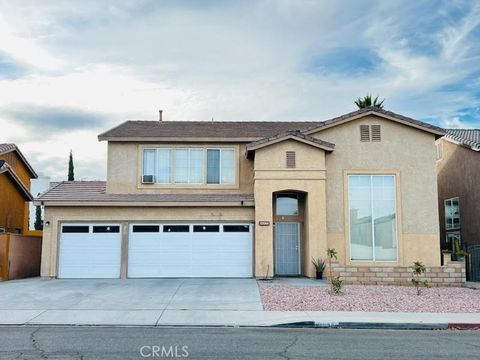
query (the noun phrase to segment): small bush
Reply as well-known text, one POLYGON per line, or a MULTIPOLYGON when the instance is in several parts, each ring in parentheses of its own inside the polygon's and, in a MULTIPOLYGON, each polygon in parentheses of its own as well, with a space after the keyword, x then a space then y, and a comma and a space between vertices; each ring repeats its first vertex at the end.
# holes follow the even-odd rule
POLYGON ((428 287, 428 281, 426 280, 420 280, 421 276, 426 273, 426 269, 425 265, 421 262, 419 261, 415 261, 412 267, 413 271, 412 270, 413 277, 411 281, 414 287, 415 286, 417 293, 418 296, 421 295, 421 287, 428 287))
POLYGON ((343 282, 340 278, 340 276, 337 276, 331 279, 331 290, 334 295, 340 295, 342 292, 343 286, 343 282))

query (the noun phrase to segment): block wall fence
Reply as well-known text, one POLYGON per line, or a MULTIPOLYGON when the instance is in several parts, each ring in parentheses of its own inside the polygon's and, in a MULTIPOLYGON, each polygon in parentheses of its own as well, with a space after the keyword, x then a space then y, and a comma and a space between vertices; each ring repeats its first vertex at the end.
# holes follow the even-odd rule
MULTIPOLYGON (((411 285, 412 274, 412 270, 411 266, 388 267, 356 266, 341 266, 336 260, 332 265, 333 276, 340 276, 340 279, 346 284, 390 285, 411 285)), ((443 253, 443 266, 426 267, 426 273, 419 279, 427 280, 430 286, 464 286, 466 281, 465 265, 465 261, 451 261, 451 253, 443 253)))

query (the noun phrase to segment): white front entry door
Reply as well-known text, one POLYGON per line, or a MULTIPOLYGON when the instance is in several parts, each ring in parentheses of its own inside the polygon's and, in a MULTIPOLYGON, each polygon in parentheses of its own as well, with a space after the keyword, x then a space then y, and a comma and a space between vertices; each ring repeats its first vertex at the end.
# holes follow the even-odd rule
POLYGON ((128 277, 132 278, 153 277, 252 277, 252 225, 246 224, 131 224, 130 228, 128 252, 128 277))
POLYGON ((78 223, 76 224, 62 224, 60 231, 58 277, 61 278, 120 278, 121 249, 121 227, 117 224, 88 224, 78 223))

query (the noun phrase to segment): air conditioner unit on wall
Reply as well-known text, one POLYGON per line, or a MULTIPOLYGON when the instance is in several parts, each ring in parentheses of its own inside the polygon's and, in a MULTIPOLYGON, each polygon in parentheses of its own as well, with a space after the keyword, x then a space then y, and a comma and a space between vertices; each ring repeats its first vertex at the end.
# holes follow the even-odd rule
POLYGON ((142 183, 145 184, 153 184, 154 182, 154 176, 152 175, 143 175, 142 178, 142 183))

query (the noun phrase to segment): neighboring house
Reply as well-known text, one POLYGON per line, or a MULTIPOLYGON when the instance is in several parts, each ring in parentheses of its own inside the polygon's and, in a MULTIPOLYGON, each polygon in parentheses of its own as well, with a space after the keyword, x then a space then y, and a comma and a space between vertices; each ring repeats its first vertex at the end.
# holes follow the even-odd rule
POLYGON ((447 135, 437 141, 437 165, 440 220, 440 227, 441 249, 456 251, 455 241, 459 243, 460 247, 470 252, 467 275, 471 281, 480 281, 480 148, 480 129, 452 129, 447 131, 447 135))
POLYGON ((15 144, 0 144, 0 232, 22 233, 23 234, 28 233, 29 228, 28 223, 28 209, 29 203, 33 198, 29 191, 31 179, 37 178, 37 175, 22 153, 15 144))
MULTIPOLYGON (((46 176, 40 176, 37 178, 31 180, 30 193, 35 197, 48 190, 51 185, 50 181, 50 177, 46 176)), ((36 208, 35 204, 32 201, 29 205, 29 229, 31 232, 35 232, 36 208)), ((41 210, 42 219, 43 221, 43 208, 41 210)))
POLYGON ((228 277, 315 276, 311 258, 325 257, 327 248, 335 248, 338 253, 338 265, 352 281, 369 281, 372 272, 405 272, 408 279, 411 264, 418 259, 429 267, 440 267, 439 230, 435 149, 435 140, 444 135, 443 129, 395 113, 374 108, 366 108, 323 122, 268 122, 256 121, 234 122, 128 121, 99 135, 99 140, 108 142, 107 181, 61 182, 39 197, 36 202, 46 206, 41 275, 56 277, 228 277))

